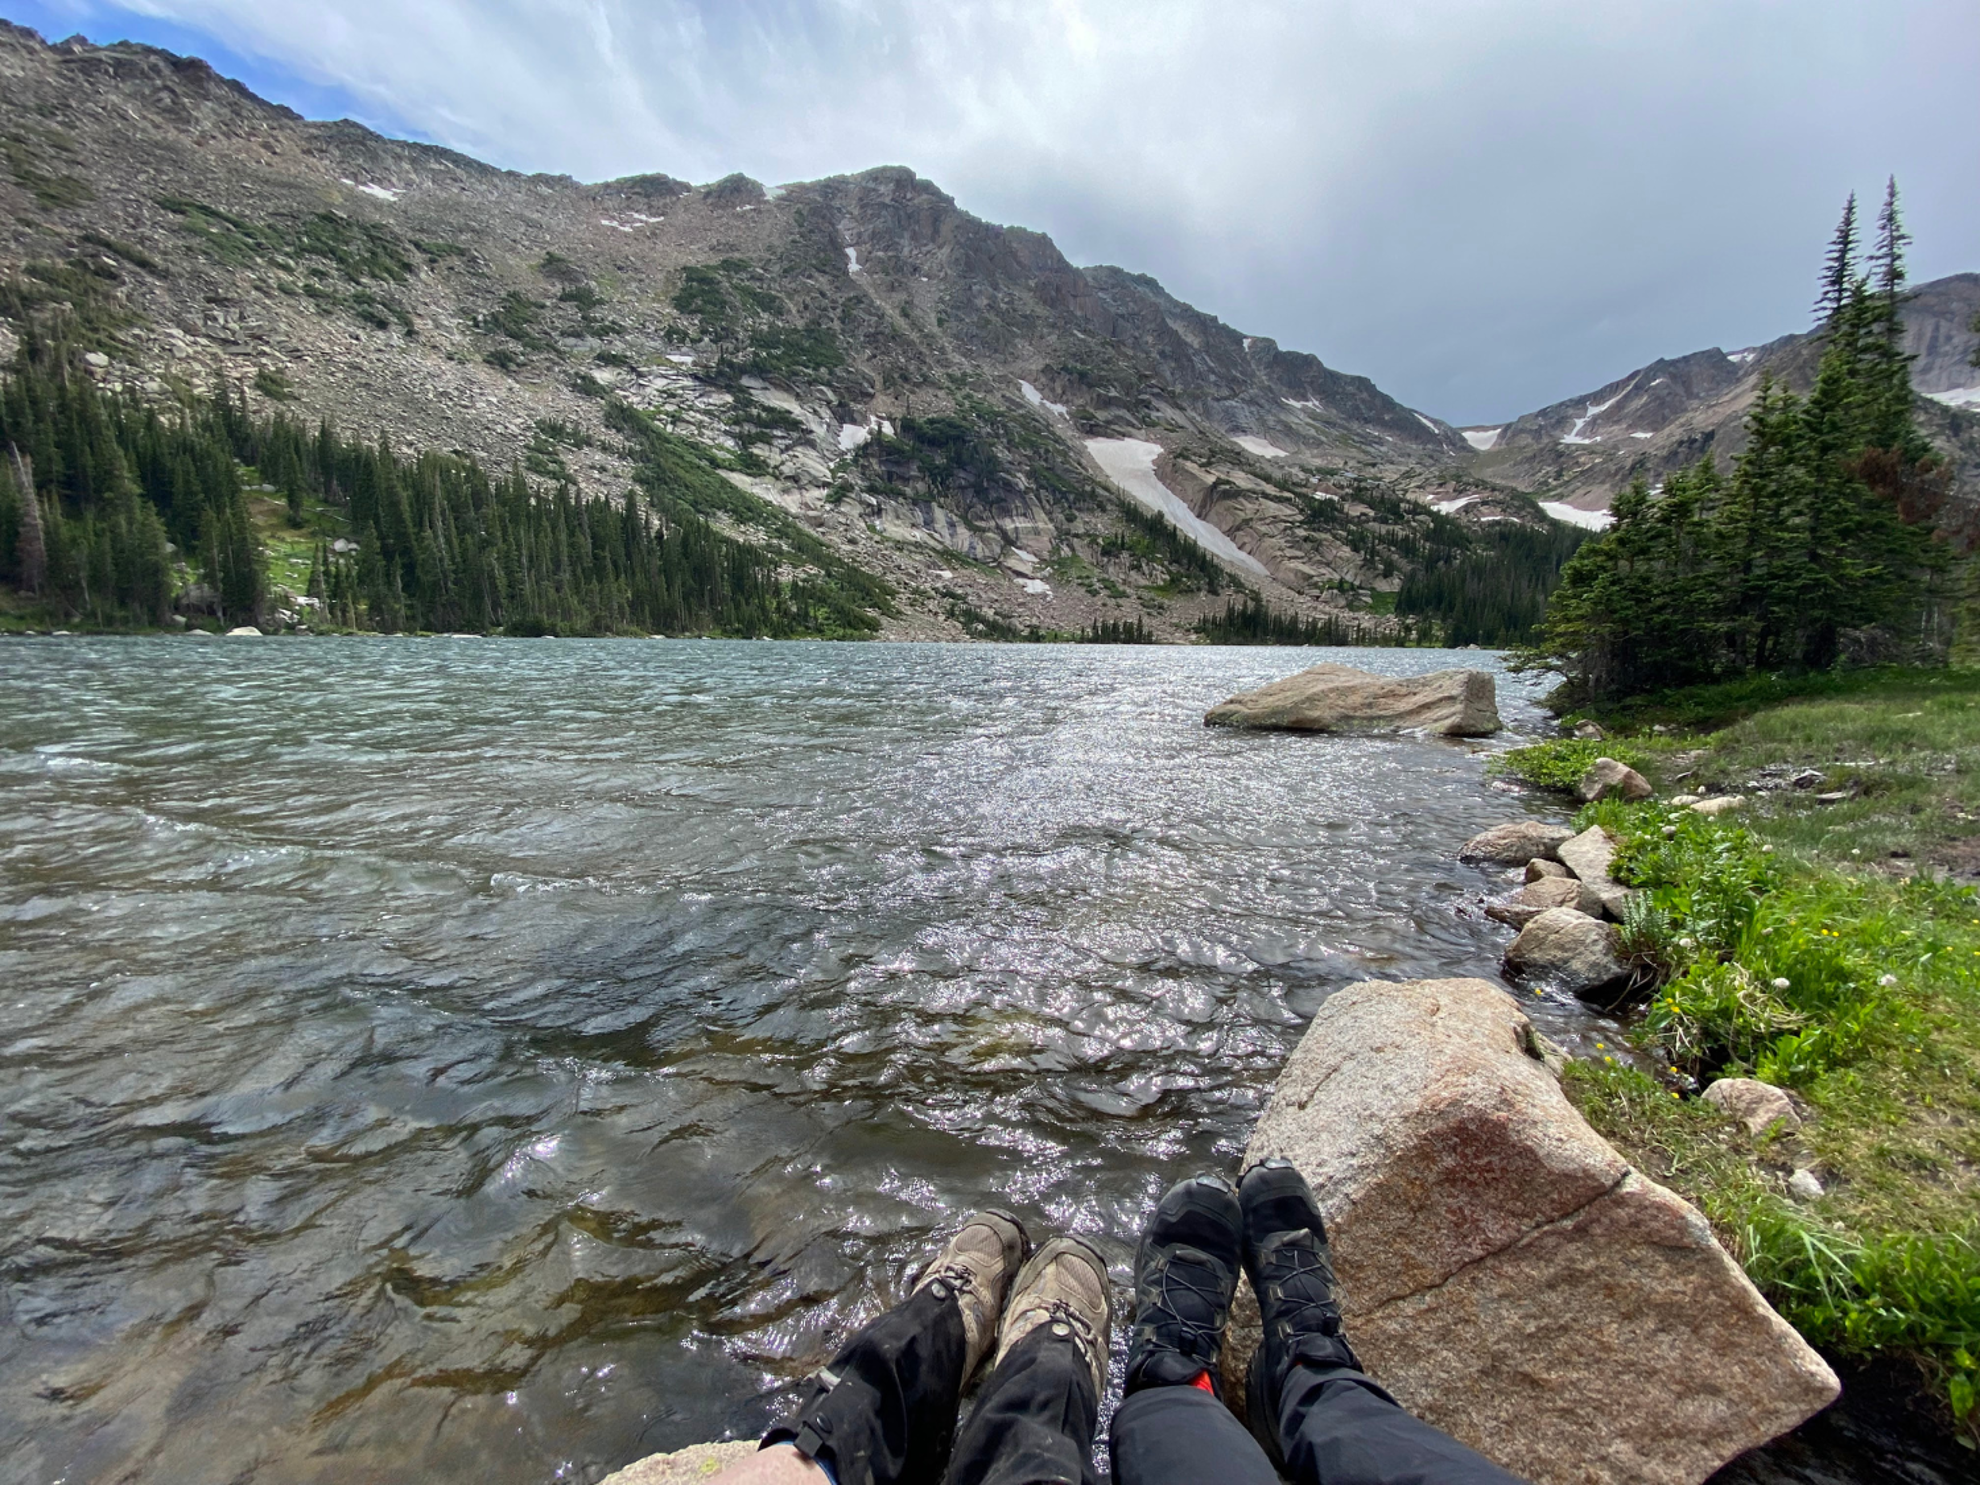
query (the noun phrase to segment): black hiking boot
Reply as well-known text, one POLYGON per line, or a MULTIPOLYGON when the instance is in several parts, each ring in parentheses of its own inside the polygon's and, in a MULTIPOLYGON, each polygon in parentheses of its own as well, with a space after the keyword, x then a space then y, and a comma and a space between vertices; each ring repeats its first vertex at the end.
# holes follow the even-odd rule
POLYGON ((1360 1363, 1342 1333, 1342 1313, 1323 1220, 1309 1184, 1290 1161, 1273 1157, 1246 1170, 1239 1187, 1244 1232, 1243 1261, 1260 1306, 1263 1336, 1247 1375, 1248 1424, 1277 1467, 1285 1466, 1278 1440, 1278 1401, 1286 1377, 1295 1364, 1360 1369, 1360 1363))
POLYGON ((1193 1383, 1207 1373, 1216 1396, 1222 1396, 1218 1362, 1241 1263, 1242 1221, 1237 1191, 1222 1176, 1204 1175, 1180 1182, 1161 1199, 1142 1237, 1136 1260, 1136 1310, 1129 1343, 1125 1395, 1149 1386, 1193 1383))

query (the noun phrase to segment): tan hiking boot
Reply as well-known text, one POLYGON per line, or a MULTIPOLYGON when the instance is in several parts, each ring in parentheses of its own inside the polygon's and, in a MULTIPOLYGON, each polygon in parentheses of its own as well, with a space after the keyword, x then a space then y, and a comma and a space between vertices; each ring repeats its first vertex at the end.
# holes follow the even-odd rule
POLYGON ((1078 1344, 1092 1371, 1097 1398, 1104 1394, 1111 1337, 1110 1288, 1105 1261, 1090 1246, 1075 1238, 1063 1236, 1050 1240, 1027 1261, 1018 1275, 999 1340, 998 1363, 1021 1341, 1041 1327, 1078 1344))
POLYGON ((990 1209, 972 1214, 915 1283, 913 1293, 930 1288, 940 1297, 955 1295, 963 1317, 966 1345, 964 1380, 974 1374, 995 1336, 1012 1278, 1031 1246, 1022 1224, 1008 1212, 990 1209))

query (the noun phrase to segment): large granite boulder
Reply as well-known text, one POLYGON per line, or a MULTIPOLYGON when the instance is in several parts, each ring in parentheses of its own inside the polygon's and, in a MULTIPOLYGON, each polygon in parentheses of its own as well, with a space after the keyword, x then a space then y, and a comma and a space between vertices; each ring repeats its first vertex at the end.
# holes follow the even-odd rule
MULTIPOLYGON (((1541 1059, 1541 1039, 1505 990, 1473 979, 1350 985, 1327 1000, 1282 1072, 1243 1158, 1290 1157, 1311 1181, 1329 1224, 1350 1339, 1374 1376, 1411 1409, 1537 1485, 1637 1482, 1693 1485, 1742 1452, 1791 1429, 1838 1396, 1837 1380, 1818 1355, 1765 1302, 1690 1205, 1632 1169, 1574 1110, 1541 1059)), ((1226 1351, 1225 1384, 1241 1411, 1244 1369, 1258 1341, 1256 1304, 1244 1290, 1226 1351)))
POLYGON ((1597 1003, 1608 1004, 1628 988, 1632 971, 1619 955, 1616 928, 1570 905, 1545 908, 1525 923, 1505 954, 1505 968, 1515 977, 1542 982, 1597 1003))
POLYGON ((1535 820, 1522 820, 1492 827, 1471 838, 1460 848, 1459 857, 1461 861, 1514 866, 1524 866, 1537 859, 1554 859, 1560 845, 1574 837, 1574 832, 1568 828, 1535 820))
POLYGON ((1381 676, 1330 662, 1226 700, 1206 713, 1205 725, 1317 732, 1418 731, 1447 736, 1485 736, 1500 730, 1493 676, 1480 670, 1452 669, 1414 677, 1381 676))

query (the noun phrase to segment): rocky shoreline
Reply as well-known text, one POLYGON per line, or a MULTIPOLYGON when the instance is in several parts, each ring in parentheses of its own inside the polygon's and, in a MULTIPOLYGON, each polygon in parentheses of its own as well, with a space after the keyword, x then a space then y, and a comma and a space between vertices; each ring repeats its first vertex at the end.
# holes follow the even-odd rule
MULTIPOLYGON (((1542 1037, 1508 990, 1480 979, 1352 983, 1326 999, 1278 1076, 1243 1158, 1289 1157, 1302 1169, 1326 1208, 1351 1333, 1371 1372, 1418 1413, 1537 1485, 1696 1484, 1829 1407, 1841 1390, 1831 1366, 1771 1308, 1695 1207, 1637 1169, 1586 1122, 1560 1086, 1564 1056, 1542 1037)), ((1493 827, 1463 844, 1459 859, 1521 872, 1521 884, 1489 910, 1519 932, 1505 954, 1508 977, 1613 1005, 1633 979, 1617 935, 1633 891, 1610 876, 1618 843, 1598 826, 1581 832, 1529 819, 1493 827)), ((1498 728, 1491 676, 1454 670, 1406 684, 1326 665, 1214 708, 1205 723, 1299 730, 1390 728, 1464 734, 1498 728)), ((647 1485, 698 1478, 751 1448, 745 1441, 653 1456, 610 1477, 608 1485, 647 1485)), ((1225 1394, 1242 1413, 1245 1368, 1258 1341, 1256 1300, 1241 1292, 1225 1360, 1225 1394)), ((1586 780, 1585 796, 1641 797, 1651 791, 1635 770, 1602 758, 1586 780)), ((1713 1101, 1762 1125, 1782 1117, 1751 1080, 1724 1080, 1713 1101)))

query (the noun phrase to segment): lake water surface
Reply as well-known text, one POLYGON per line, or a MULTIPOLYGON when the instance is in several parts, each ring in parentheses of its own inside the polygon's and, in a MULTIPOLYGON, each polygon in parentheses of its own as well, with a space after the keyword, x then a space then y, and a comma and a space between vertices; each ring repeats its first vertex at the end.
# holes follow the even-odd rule
MULTIPOLYGON (((17 641, 0 648, 0 1305, 0 1479, 46 1481, 587 1481, 648 1451, 760 1429, 779 1396, 854 1324, 900 1296, 904 1273, 959 1212, 990 1201, 1095 1239, 1125 1271, 1140 1220, 1165 1184, 1206 1165, 1232 1167, 1279 1065, 1326 994, 1358 979, 1495 973, 1507 933, 1477 911, 1502 879, 1451 859, 1469 833, 1543 806, 1489 788, 1480 744, 1236 734, 1199 725, 1223 696, 1326 658, 1399 674, 1497 660, 1448 652, 407 639, 208 641, 157 638, 17 641)), ((1595 1027, 1574 1004, 1528 998, 1544 1027, 1570 1041, 1595 1027)), ((1537 683, 1501 677, 1501 708, 1515 726, 1537 726, 1537 683)))

